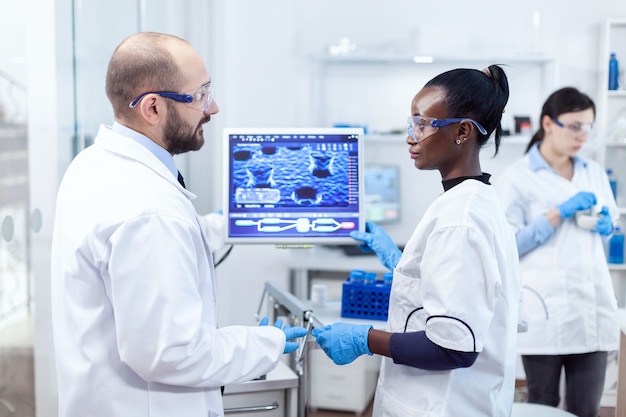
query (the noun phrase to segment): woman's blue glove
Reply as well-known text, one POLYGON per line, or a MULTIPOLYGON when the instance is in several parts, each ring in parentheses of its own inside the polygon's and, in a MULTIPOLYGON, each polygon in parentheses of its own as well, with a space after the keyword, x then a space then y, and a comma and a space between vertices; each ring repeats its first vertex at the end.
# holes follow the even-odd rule
POLYGON ((605 236, 610 235, 613 231, 613 223, 607 206, 603 206, 599 213, 599 217, 595 229, 600 235, 605 236))
POLYGON ((597 202, 595 194, 591 192, 578 192, 578 193, 566 201, 561 204, 557 206, 563 219, 572 218, 577 211, 590 209, 597 202))
MULTIPOLYGON (((292 327, 288 325, 282 328, 282 319, 275 320, 274 327, 282 329, 285 335, 287 341, 283 353, 290 353, 298 349, 300 343, 296 342, 289 342, 289 340, 302 337, 307 334, 307 329, 297 326, 292 327)), ((269 321, 268 317, 265 317, 260 321, 259 326, 266 326, 269 321)))
POLYGON ((367 250, 373 250, 383 265, 390 270, 394 270, 402 254, 400 250, 390 237, 384 230, 384 229, 372 222, 366 222, 366 232, 352 231, 349 236, 364 243, 360 248, 367 250))
POLYGON ((372 355, 368 345, 368 332, 374 326, 370 325, 355 325, 343 323, 336 323, 322 328, 314 328, 311 334, 316 338, 317 342, 328 356, 332 359, 335 364, 340 365, 351 363, 358 357, 364 354, 372 355))

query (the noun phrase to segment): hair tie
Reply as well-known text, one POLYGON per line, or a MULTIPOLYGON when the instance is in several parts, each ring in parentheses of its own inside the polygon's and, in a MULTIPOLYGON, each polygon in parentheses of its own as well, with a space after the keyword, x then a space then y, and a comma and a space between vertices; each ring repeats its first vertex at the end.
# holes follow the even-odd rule
POLYGON ((484 67, 486 68, 483 68, 482 72, 490 78, 493 78, 490 70, 488 67, 484 67))

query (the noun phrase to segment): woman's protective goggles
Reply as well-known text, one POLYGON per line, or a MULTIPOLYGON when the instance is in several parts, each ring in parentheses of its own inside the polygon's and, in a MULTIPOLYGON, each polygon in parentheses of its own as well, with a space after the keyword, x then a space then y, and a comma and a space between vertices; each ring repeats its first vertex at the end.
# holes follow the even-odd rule
POLYGON ((432 135, 438 130, 438 128, 447 126, 451 124, 467 121, 473 123, 482 135, 487 135, 486 129, 476 121, 470 118, 453 118, 439 119, 428 117, 412 115, 408 117, 407 121, 408 125, 408 135, 410 136, 414 143, 418 143, 432 135))
POLYGON ((141 94, 132 101, 129 105, 130 108, 134 108, 145 95, 154 94, 180 102, 190 107, 204 112, 209 108, 212 102, 213 92, 210 81, 195 91, 187 93, 181 94, 173 92, 163 91, 146 92, 141 94))
POLYGON ((593 128, 593 124, 586 124, 577 122, 568 124, 564 124, 557 119, 552 117, 553 122, 558 126, 564 129, 566 129, 569 134, 574 138, 589 134, 593 128))

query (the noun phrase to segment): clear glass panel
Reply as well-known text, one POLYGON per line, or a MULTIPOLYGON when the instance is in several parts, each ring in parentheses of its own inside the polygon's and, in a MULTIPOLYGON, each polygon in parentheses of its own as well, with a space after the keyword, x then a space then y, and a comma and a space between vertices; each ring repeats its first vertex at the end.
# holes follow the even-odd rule
POLYGON ((25 2, 8 2, 3 5, 0 17, 0 39, 12 40, 0 43, 0 415, 34 416, 34 387, 32 329, 30 316, 31 290, 29 279, 29 179, 27 126, 26 45, 26 30, 23 23, 27 18, 25 2))
POLYGON ((113 116, 110 104, 105 94, 105 79, 108 62, 116 46, 126 37, 138 31, 154 31, 168 33, 184 38, 197 48, 201 53, 207 51, 209 32, 208 27, 210 2, 203 0, 139 0, 132 2, 125 0, 113 0, 106 2, 76 2, 74 11, 75 17, 75 41, 76 134, 74 146, 75 153, 92 144, 100 124, 113 124, 113 116))

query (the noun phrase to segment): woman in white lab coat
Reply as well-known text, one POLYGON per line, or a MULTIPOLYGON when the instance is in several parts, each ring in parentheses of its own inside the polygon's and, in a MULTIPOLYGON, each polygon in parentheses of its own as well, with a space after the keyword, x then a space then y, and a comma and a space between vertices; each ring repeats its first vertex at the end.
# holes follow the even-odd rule
POLYGON ((101 126, 94 144, 80 153, 71 163, 59 187, 53 237, 51 281, 53 330, 58 381, 59 417, 122 417, 212 417, 224 415, 220 386, 253 379, 271 371, 285 352, 293 351, 298 345, 286 340, 304 335, 307 331, 300 327, 282 329, 271 326, 229 326, 218 328, 215 279, 209 238, 206 233, 212 222, 197 216, 192 201, 195 197, 178 179, 173 154, 200 149, 203 143, 202 125, 219 110, 212 98, 209 77, 199 55, 187 42, 172 36, 153 33, 140 33, 127 38, 114 52, 107 73, 107 94, 113 105, 116 120, 113 126, 101 126))
POLYGON ((529 402, 557 406, 561 400, 559 390, 561 370, 565 370, 567 410, 580 417, 597 417, 603 389, 608 351, 617 349, 619 332, 615 317, 616 301, 603 246, 603 237, 610 234, 619 215, 606 173, 599 163, 577 156, 589 134, 595 118, 595 105, 589 97, 574 88, 566 87, 551 94, 543 105, 539 128, 529 143, 526 154, 511 166, 494 183, 502 197, 508 221, 514 228, 520 256, 521 277, 523 286, 522 318, 528 323, 528 331, 519 335, 518 351, 522 356, 529 392, 529 402), (597 224, 583 227, 582 218, 577 222, 577 212, 590 210, 599 217, 597 224))
MULTIPOLYGON (((372 248, 385 266, 394 271, 386 331, 374 330, 372 326, 337 323, 312 331, 318 342, 335 364, 349 363, 362 354, 384 355, 374 405, 374 416, 426 416, 501 417, 509 415, 512 409, 515 375, 515 348, 519 303, 518 256, 513 233, 507 223, 498 197, 489 180, 490 175, 482 172, 479 159, 480 150, 494 131, 497 151, 501 133, 501 118, 509 96, 508 81, 500 66, 493 65, 483 70, 455 69, 436 76, 419 91, 412 101, 407 141, 410 158, 418 169, 440 170, 444 192, 429 206, 402 253, 382 229, 370 222, 366 233, 354 232, 352 236, 372 248)), ((419 193, 420 183, 414 183, 415 192, 419 193)))

